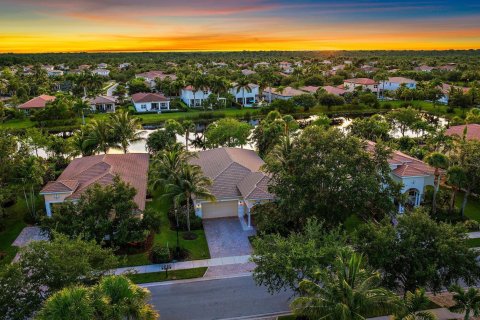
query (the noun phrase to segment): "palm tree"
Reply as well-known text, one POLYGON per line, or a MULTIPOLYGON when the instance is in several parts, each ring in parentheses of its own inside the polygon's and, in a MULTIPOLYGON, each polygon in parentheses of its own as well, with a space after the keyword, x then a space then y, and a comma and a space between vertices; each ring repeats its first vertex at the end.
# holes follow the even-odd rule
POLYGON ((200 167, 195 165, 184 164, 181 169, 178 175, 172 184, 171 182, 167 188, 167 193, 171 194, 176 193, 177 201, 184 200, 187 204, 186 212, 187 224, 187 229, 190 233, 190 203, 192 196, 198 199, 202 199, 211 201, 215 201, 215 198, 208 188, 212 183, 211 179, 204 176, 200 167), (180 193, 176 192, 181 189, 180 193))
POLYGON ((93 292, 94 300, 98 310, 102 313, 101 319, 119 319, 152 320, 158 318, 158 314, 148 302, 150 295, 149 290, 136 285, 126 277, 122 276, 108 276, 101 279, 99 283, 94 287, 93 292))
POLYGON ((187 152, 188 152, 189 134, 195 130, 195 124, 190 120, 185 120, 182 124, 185 136, 185 147, 187 152))
POLYGON ((43 307, 36 317, 39 320, 61 320, 65 319, 80 320, 86 320, 95 319, 95 310, 92 304, 89 289, 80 285, 75 287, 67 287, 56 293, 46 300, 43 307))
POLYGON ((249 82, 247 78, 242 78, 238 81, 237 86, 237 92, 238 94, 241 90, 243 95, 242 100, 242 106, 246 104, 245 97, 245 91, 249 93, 252 92, 249 82))
POLYGON ((81 115, 82 119, 82 124, 85 125, 85 120, 84 111, 90 109, 90 107, 86 101, 81 99, 78 99, 73 105, 73 109, 77 114, 81 115))
POLYGON ((142 135, 146 132, 141 130, 142 128, 140 119, 135 117, 131 117, 128 111, 123 110, 119 112, 111 115, 110 122, 111 120, 111 125, 114 136, 117 143, 113 146, 119 148, 125 153, 127 154, 129 143, 138 141, 143 140, 142 135))
POLYGON ((454 285, 448 290, 453 293, 453 298, 455 305, 449 309, 453 312, 461 313, 465 312, 464 320, 469 320, 471 313, 474 317, 478 317, 480 314, 480 291, 475 288, 470 288, 466 290, 458 285, 454 285))
POLYGON ((153 189, 160 187, 164 187, 176 179, 176 178, 180 173, 182 166, 187 163, 189 159, 193 157, 193 154, 186 152, 180 144, 176 144, 172 150, 160 152, 156 154, 152 162, 151 168, 150 179, 150 184, 153 189))
POLYGON ((425 289, 417 289, 413 293, 409 291, 405 293, 404 304, 404 310, 396 315, 394 319, 397 320, 435 320, 436 316, 432 312, 428 311, 423 311, 429 307, 430 302, 428 298, 425 293, 425 289))
MULTIPOLYGON (((453 212, 453 210, 455 206, 455 201, 457 192, 459 191, 464 184, 466 180, 467 179, 465 170, 462 167, 458 166, 453 166, 448 169, 447 174, 447 180, 448 184, 452 187, 452 192, 449 206, 450 212, 453 212)), ((463 210, 462 212, 462 218, 463 216, 463 210)))
POLYGON ((95 119, 90 122, 89 127, 90 132, 88 137, 85 142, 85 147, 91 147, 97 152, 102 152, 106 154, 108 150, 112 145, 112 129, 110 125, 107 121, 103 120, 97 120, 95 119))
POLYGON ((365 268, 362 254, 341 252, 331 269, 319 271, 313 281, 305 279, 301 282, 299 287, 301 295, 292 302, 291 306, 295 314, 313 319, 334 320, 365 320, 369 314, 389 314, 399 309, 401 304, 399 298, 392 292, 380 287, 380 272, 373 272, 365 268))
POLYGON ((435 183, 433 195, 432 208, 432 213, 435 214, 436 212, 436 198, 440 183, 440 169, 443 168, 443 169, 447 167, 449 162, 448 157, 441 153, 437 152, 433 152, 426 157, 426 162, 431 166, 435 168, 434 177, 435 175, 435 183))
POLYGON ((82 156, 89 156, 93 154, 94 150, 91 144, 89 145, 88 141, 90 133, 87 126, 82 126, 79 130, 74 133, 71 139, 69 139, 71 146, 72 151, 71 154, 72 157, 82 156))

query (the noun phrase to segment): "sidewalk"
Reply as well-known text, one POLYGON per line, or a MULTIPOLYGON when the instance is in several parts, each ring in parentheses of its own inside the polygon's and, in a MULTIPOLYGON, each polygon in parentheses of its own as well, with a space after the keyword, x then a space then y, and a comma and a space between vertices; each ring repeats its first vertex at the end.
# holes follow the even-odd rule
POLYGON ((167 265, 171 267, 169 270, 180 270, 196 268, 205 267, 223 266, 239 264, 244 264, 249 263, 250 255, 246 255, 242 256, 237 256, 217 258, 208 259, 202 260, 186 261, 173 263, 161 264, 154 264, 148 265, 127 267, 112 269, 111 272, 116 275, 127 273, 136 273, 140 274, 145 273, 159 272, 164 271, 163 267, 167 265))
POLYGON ((473 232, 467 233, 467 234, 470 239, 473 239, 480 238, 480 231, 476 231, 478 232, 473 232))

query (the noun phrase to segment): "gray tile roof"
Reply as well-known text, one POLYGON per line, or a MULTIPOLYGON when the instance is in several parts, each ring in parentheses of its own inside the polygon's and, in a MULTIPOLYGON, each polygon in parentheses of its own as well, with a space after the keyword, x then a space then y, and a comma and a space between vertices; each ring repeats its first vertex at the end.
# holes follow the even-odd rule
POLYGON ((191 160, 191 163, 198 165, 202 168, 203 173, 213 181, 210 190, 217 199, 230 199, 234 198, 255 199, 272 199, 273 195, 269 194, 267 189, 269 178, 265 173, 261 172, 261 167, 265 162, 252 150, 233 148, 218 148, 214 149, 198 152, 198 157, 191 160))

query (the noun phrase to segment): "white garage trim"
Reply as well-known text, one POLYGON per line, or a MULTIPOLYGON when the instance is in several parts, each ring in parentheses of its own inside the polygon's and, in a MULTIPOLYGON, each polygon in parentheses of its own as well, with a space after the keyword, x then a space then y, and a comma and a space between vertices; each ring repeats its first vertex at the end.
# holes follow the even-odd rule
POLYGON ((205 219, 213 218, 232 217, 238 217, 238 200, 231 200, 229 201, 205 202, 204 201, 201 205, 202 218, 205 219))

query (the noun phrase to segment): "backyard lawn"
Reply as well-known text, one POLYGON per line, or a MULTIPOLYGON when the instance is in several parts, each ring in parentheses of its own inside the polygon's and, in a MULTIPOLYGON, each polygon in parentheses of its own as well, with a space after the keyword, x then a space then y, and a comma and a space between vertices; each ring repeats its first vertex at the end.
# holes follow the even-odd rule
MULTIPOLYGON (((465 216, 469 218, 470 219, 480 222, 480 201, 479 199, 472 196, 468 197, 467 205, 465 209, 465 216)), ((457 208, 461 208, 462 202, 463 202, 464 194, 459 192, 456 198, 456 204, 457 208)))
MULTIPOLYGON (((155 234, 154 241, 154 245, 156 244, 173 248, 176 246, 176 231, 171 229, 167 214, 168 209, 170 205, 168 199, 162 199, 157 195, 152 202, 147 202, 147 206, 152 207, 161 212, 161 225, 159 233, 155 234)), ((180 247, 188 250, 189 254, 188 260, 194 260, 209 259, 210 257, 208 246, 205 236, 204 230, 196 230, 193 232, 197 234, 197 239, 193 240, 185 240, 181 237, 184 232, 179 232, 179 241, 180 247)), ((148 258, 148 253, 141 253, 139 254, 127 255, 121 265, 122 266, 133 266, 151 264, 150 260, 148 258)))
POLYGON ((168 278, 165 272, 159 272, 140 274, 130 274, 126 276, 134 282, 138 284, 164 281, 171 280, 190 279, 203 277, 208 267, 200 267, 202 268, 197 268, 182 270, 168 271, 168 278))

